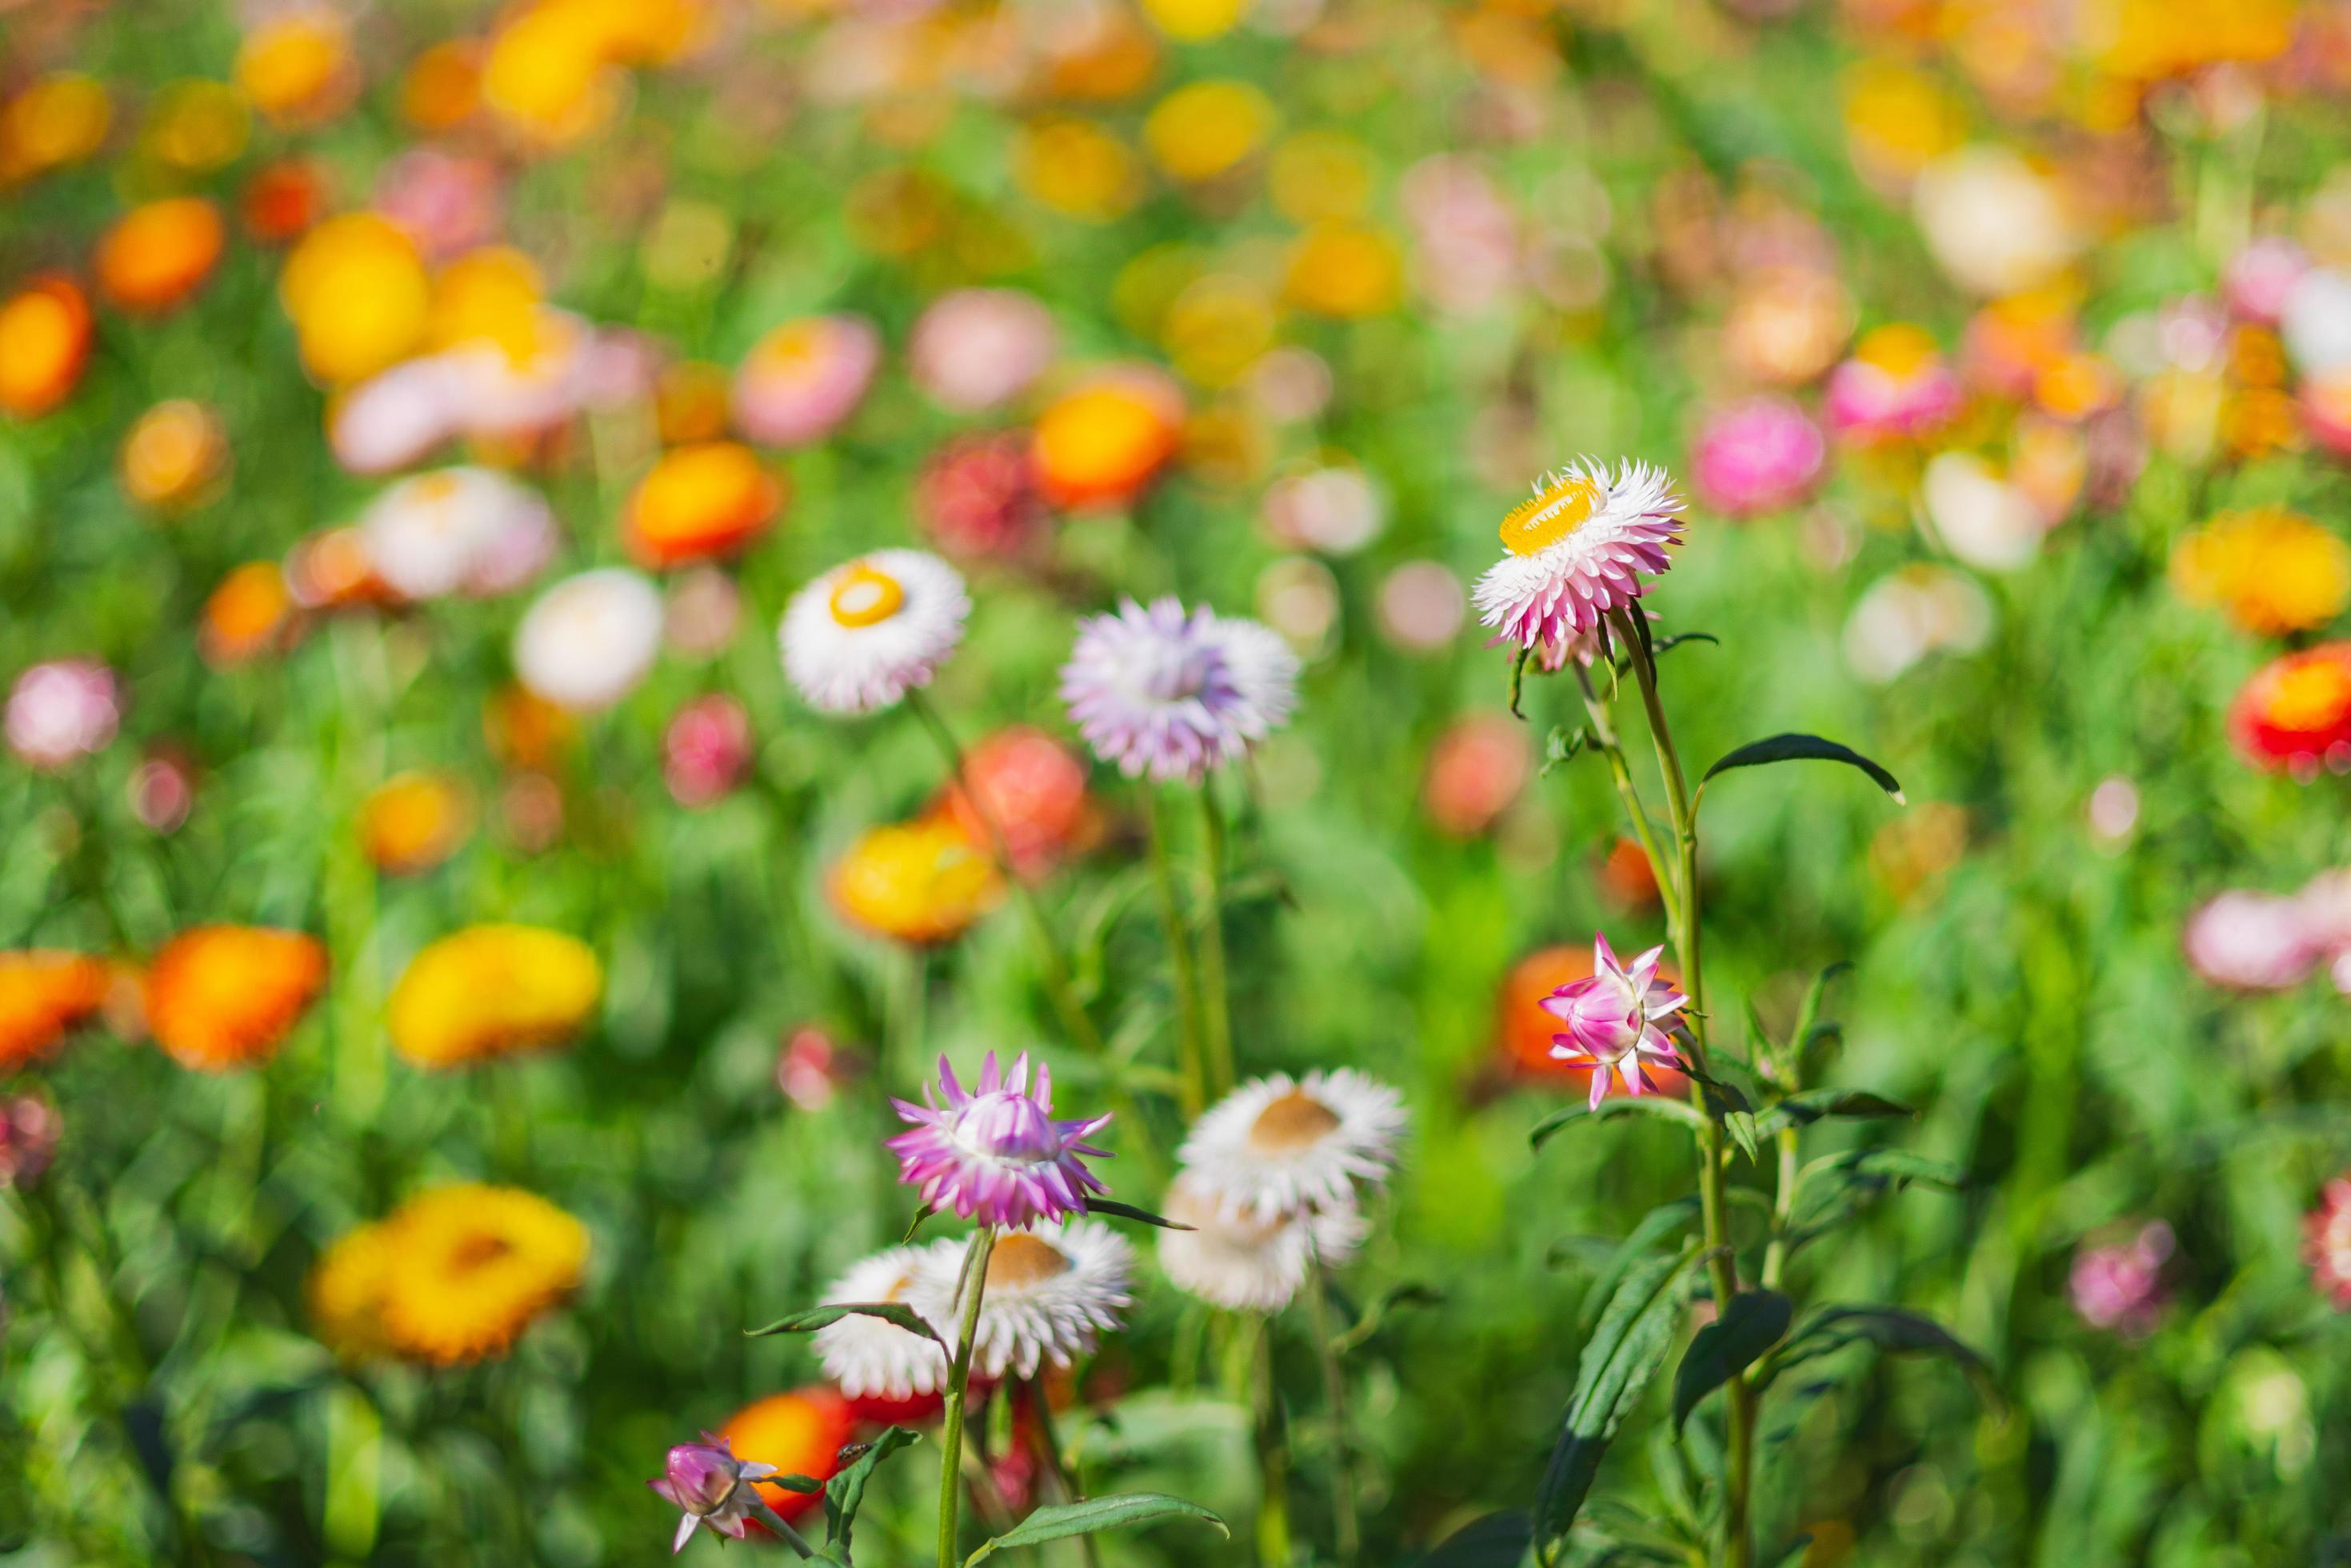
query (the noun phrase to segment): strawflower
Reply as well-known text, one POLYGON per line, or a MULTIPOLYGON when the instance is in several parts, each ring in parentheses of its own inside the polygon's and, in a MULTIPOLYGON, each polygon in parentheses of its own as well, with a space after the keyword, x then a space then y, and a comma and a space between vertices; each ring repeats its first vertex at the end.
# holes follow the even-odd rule
POLYGON ((1663 947, 1655 947, 1638 956, 1628 967, 1621 963, 1603 935, 1594 937, 1593 975, 1562 986, 1541 1005, 1566 1028, 1554 1037, 1552 1054, 1562 1061, 1588 1061, 1594 1068, 1589 1103, 1595 1108, 1607 1092, 1609 1071, 1614 1071, 1629 1094, 1661 1092, 1647 1068, 1652 1062, 1678 1067, 1683 1064, 1668 1031, 1677 1025, 1667 1022, 1687 1004, 1688 998, 1656 975, 1663 947))
POLYGON ((936 1083, 924 1086, 925 1104, 892 1100, 899 1117, 915 1129, 889 1140, 885 1146, 899 1158, 902 1182, 918 1188, 925 1204, 994 1226, 1018 1229, 1084 1213, 1086 1194, 1107 1190, 1084 1164, 1087 1158, 1107 1157, 1107 1152, 1085 1141, 1108 1124, 1111 1115, 1063 1120, 1053 1119, 1050 1071, 1039 1063, 1031 1087, 1030 1061, 1025 1052, 1002 1072, 992 1051, 986 1057, 976 1087, 967 1092, 943 1055, 936 1083))

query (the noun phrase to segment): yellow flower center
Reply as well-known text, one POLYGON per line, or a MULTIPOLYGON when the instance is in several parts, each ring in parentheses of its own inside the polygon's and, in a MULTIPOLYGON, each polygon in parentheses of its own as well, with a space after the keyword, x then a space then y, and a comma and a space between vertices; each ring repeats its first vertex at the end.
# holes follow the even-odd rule
POLYGON ((1017 1288, 1042 1283, 1068 1272, 1072 1266, 1068 1256, 1049 1243, 1027 1232, 1014 1232, 999 1238, 990 1254, 986 1272, 986 1287, 991 1291, 1008 1287, 1017 1288))
POLYGON ((829 604, 834 620, 843 627, 859 628, 873 625, 893 616, 904 603, 904 591, 896 580, 861 562, 846 570, 831 592, 829 604))
POLYGON ((1567 538, 1590 518, 1602 499, 1597 486, 1583 478, 1567 478, 1552 484, 1537 496, 1515 507, 1504 519, 1499 529, 1500 541, 1511 553, 1520 556, 1535 555, 1567 538))
POLYGON ((2334 722, 2351 703, 2351 672, 2336 662, 2326 660, 2307 663, 2281 673, 2267 707, 2272 722, 2289 729, 2315 729, 2334 722))
POLYGON ((1250 1128, 1247 1140, 1254 1151, 1270 1154, 1289 1153, 1310 1146, 1341 1126, 1341 1119, 1329 1108, 1301 1089, 1294 1089, 1266 1104, 1250 1128))

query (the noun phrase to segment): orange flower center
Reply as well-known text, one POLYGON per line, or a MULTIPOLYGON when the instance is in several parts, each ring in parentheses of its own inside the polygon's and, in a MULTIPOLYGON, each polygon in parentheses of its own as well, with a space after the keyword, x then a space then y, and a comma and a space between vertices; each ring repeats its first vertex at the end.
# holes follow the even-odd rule
POLYGON ((1288 1153, 1309 1147, 1341 1126, 1341 1119, 1329 1108, 1301 1089, 1294 1089, 1267 1104, 1250 1128, 1248 1141, 1254 1151, 1270 1154, 1288 1153))
POLYGON ((2281 673, 2268 706, 2271 721, 2283 728, 2301 730, 2316 729, 2335 722, 2351 705, 2351 670, 2332 660, 2314 660, 2281 673))
POLYGON ((1040 1284, 1068 1272, 1072 1266, 1067 1255, 1042 1239, 1025 1232, 1015 1232, 999 1238, 989 1257, 986 1272, 987 1289, 1020 1288, 1040 1284))
POLYGON ((896 580, 861 562, 845 570, 830 596, 830 608, 834 620, 844 628, 862 628, 884 622, 899 612, 904 601, 904 591, 896 580))
POLYGON ((1535 555, 1566 538, 1589 519, 1601 501, 1599 489, 1587 479, 1568 478, 1551 485, 1539 495, 1515 507, 1503 520, 1499 533, 1502 543, 1512 554, 1522 556, 1535 555))

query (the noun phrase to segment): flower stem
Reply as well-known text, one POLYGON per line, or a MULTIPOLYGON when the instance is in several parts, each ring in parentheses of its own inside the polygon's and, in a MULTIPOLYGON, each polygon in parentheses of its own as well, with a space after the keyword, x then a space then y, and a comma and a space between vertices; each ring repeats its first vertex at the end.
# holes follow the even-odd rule
POLYGON ((1200 973, 1205 1030, 1208 1095, 1218 1099, 1231 1092, 1236 1082, 1223 926, 1223 901, 1227 836, 1222 812, 1217 801, 1212 782, 1204 782, 1199 794, 1202 809, 1205 854, 1209 891, 1207 915, 1201 926, 1200 973))
POLYGON ((1104 1040, 1075 992, 1070 957, 1031 888, 1015 871, 1004 830, 968 778, 965 754, 957 739, 922 690, 909 691, 906 703, 933 737, 950 768, 950 774, 984 829, 992 860, 1031 929, 1053 1007, 1071 1041, 1092 1056, 1102 1056, 1105 1051, 1104 1040))
MULTIPOLYGON (((1048 1472, 1065 1503, 1081 1501, 1081 1493, 1069 1468, 1058 1433, 1048 1390, 1042 1378, 1028 1382, 1027 1390, 1037 1426, 1037 1437, 1048 1472)), ((1098 1542, 1092 1533, 1084 1533, 1074 1538, 1077 1553, 1086 1568, 1101 1568, 1098 1542)))
POLYGON ((937 1568, 958 1568, 958 1509, 961 1489, 961 1458, 970 1370, 978 1314, 985 1290, 987 1262, 995 1241, 995 1227, 984 1224, 976 1228, 967 1250, 956 1290, 961 1307, 957 1340, 944 1402, 937 1552, 937 1568))
MULTIPOLYGON (((756 1495, 751 1501, 749 1511, 762 1524, 781 1540, 801 1559, 808 1560, 814 1558, 813 1550, 795 1528, 756 1495)), ((743 1482, 747 1486, 754 1483, 743 1482)))
POLYGON ((1193 949, 1186 925, 1168 845, 1165 818, 1155 789, 1144 791, 1150 854, 1165 940, 1168 947, 1178 1030, 1183 1111, 1187 1118, 1196 1117, 1206 1106, 1206 1078, 1193 949))
POLYGON ((1306 1281, 1310 1322, 1323 1378, 1333 1462, 1332 1492, 1336 1557, 1342 1568, 1355 1568, 1361 1558, 1360 1525, 1343 1371, 1331 1320, 1323 1262, 1317 1252, 1311 1260, 1306 1281))
MULTIPOLYGON (((1668 822, 1678 857, 1674 878, 1680 895, 1669 911, 1669 935, 1689 1005, 1687 1013, 1691 1065, 1701 1077, 1708 1071, 1708 1029, 1701 954, 1700 897, 1697 872, 1697 831, 1688 791, 1659 695, 1653 653, 1635 610, 1617 615, 1617 631, 1631 657, 1666 789, 1668 822)), ((1723 1568, 1749 1568, 1752 1561, 1751 1528, 1749 1522, 1757 1396, 1743 1373, 1728 1382, 1723 1568)), ((1697 1134, 1702 1220, 1711 1288, 1719 1309, 1727 1310, 1738 1289, 1726 1191, 1725 1135, 1715 1100, 1701 1094, 1708 1116, 1697 1134)), ((1667 869, 1652 862, 1662 887, 1667 869)))
POLYGON ((1260 1498, 1256 1533, 1260 1568, 1290 1568, 1293 1554, 1290 1517, 1288 1448, 1272 1356, 1272 1320, 1268 1316, 1255 1317, 1255 1343, 1250 1351, 1253 1364, 1251 1376, 1255 1418, 1253 1435, 1259 1469, 1260 1498))

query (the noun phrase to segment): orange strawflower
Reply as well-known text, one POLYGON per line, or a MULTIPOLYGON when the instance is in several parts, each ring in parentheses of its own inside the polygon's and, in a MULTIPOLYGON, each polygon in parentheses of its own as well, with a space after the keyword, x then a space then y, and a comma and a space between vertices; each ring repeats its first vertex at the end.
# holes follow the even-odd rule
POLYGON ((219 419, 205 405, 184 398, 159 403, 141 415, 126 435, 119 455, 118 468, 125 492, 142 506, 163 510, 180 508, 202 500, 226 466, 229 448, 219 419))
POLYGON ((55 276, 35 278, 0 308, 0 411, 21 420, 37 417, 62 403, 78 382, 93 338, 93 318, 82 291, 72 281, 55 276))
POLYGON ((960 935, 996 902, 1003 889, 990 857, 952 818, 943 815, 872 830, 859 839, 832 870, 831 893, 842 915, 854 924, 874 933, 914 944, 939 944, 960 935))
POLYGON ((99 959, 61 951, 37 949, 0 952, 0 1072, 23 1068, 53 1050, 69 1031, 96 1013, 104 1002, 110 985, 110 967, 99 959))
POLYGON ((324 946, 303 933, 263 927, 223 925, 193 928, 172 938, 151 963, 145 983, 147 1020, 157 1042, 183 1066, 219 1071, 267 1061, 325 985, 328 964, 324 946))
MULTIPOLYGON (((730 1417, 719 1430, 738 1459, 774 1466, 780 1473, 828 1479, 839 1469, 839 1450, 854 1437, 854 1420, 849 1402, 831 1387, 816 1385, 757 1400, 730 1417)), ((821 1495, 793 1492, 769 1482, 760 1482, 760 1499, 788 1521, 816 1505, 821 1495)))
POLYGON ((220 259, 226 240, 225 224, 217 206, 199 197, 173 197, 148 203, 126 214, 102 236, 93 260, 100 293, 122 309, 141 313, 160 313, 184 302, 203 285, 220 259))
POLYGON ((378 788, 360 804, 358 830, 363 852, 371 864, 388 874, 411 874, 431 869, 445 861, 464 840, 472 824, 471 801, 462 784, 444 775, 421 771, 400 774, 378 788))
POLYGON ((783 503, 785 488, 749 449, 735 442, 717 441, 674 449, 664 455, 638 485, 628 505, 623 526, 630 552, 645 566, 663 569, 734 552, 768 528, 783 503))
POLYGON ((199 629, 198 644, 203 656, 214 666, 226 667, 241 664, 277 646, 296 606, 280 565, 272 561, 249 562, 232 570, 207 599, 199 629))
POLYGON ((1109 376, 1069 392, 1050 405, 1039 419, 1032 440, 1032 455, 1040 489, 1051 504, 1069 508, 1120 505, 1131 500, 1147 486, 1177 450, 1183 413, 1180 397, 1155 374, 1136 373, 1109 376))

